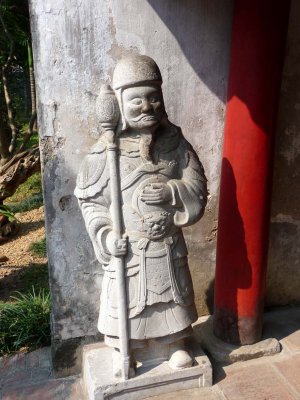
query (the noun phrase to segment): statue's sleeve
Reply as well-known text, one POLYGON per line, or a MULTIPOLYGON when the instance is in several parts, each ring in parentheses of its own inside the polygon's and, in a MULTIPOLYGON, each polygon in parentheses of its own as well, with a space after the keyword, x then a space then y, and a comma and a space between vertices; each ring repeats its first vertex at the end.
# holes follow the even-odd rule
POLYGON ((197 155, 188 142, 184 138, 179 147, 179 163, 181 171, 181 179, 171 179, 168 183, 172 191, 172 204, 176 210, 174 216, 174 224, 177 226, 188 226, 198 221, 203 215, 207 199, 207 181, 202 164, 199 160, 197 155))
POLYGON ((82 212, 86 227, 93 245, 96 256, 98 260, 102 265, 106 265, 110 262, 111 256, 108 251, 106 245, 106 240, 108 233, 112 230, 111 219, 109 213, 106 207, 99 203, 100 202, 94 203, 92 201, 84 200, 79 200, 79 204, 82 212))
POLYGON ((106 238, 111 229, 111 220, 109 210, 110 203, 109 188, 109 174, 106 165, 106 151, 94 151, 87 155, 84 160, 78 173, 75 191, 74 193, 78 200, 88 233, 92 242, 96 256, 100 263, 104 265, 108 264, 111 258, 106 247, 106 238))

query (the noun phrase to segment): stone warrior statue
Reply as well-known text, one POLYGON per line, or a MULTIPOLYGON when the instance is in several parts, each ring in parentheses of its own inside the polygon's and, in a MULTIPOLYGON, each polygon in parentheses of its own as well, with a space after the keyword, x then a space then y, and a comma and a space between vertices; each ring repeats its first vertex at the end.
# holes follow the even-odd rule
POLYGON ((112 226, 111 206, 113 193, 108 158, 107 146, 110 140, 104 133, 85 158, 78 175, 75 193, 80 205, 89 235, 92 241, 95 253, 104 270, 98 328, 105 336, 105 343, 113 348, 114 373, 118 377, 118 361, 119 335, 116 275, 116 257, 124 257, 124 284, 127 298, 126 305, 128 337, 131 352, 146 345, 147 340, 152 339, 168 346, 169 367, 177 369, 193 366, 193 355, 185 348, 184 339, 192 333, 191 324, 197 320, 193 289, 187 258, 187 249, 181 228, 196 223, 203 214, 207 199, 206 179, 203 168, 195 152, 182 134, 181 129, 169 121, 165 110, 161 87, 162 79, 160 71, 154 60, 146 56, 138 55, 122 59, 116 66, 113 77, 113 89, 121 117, 115 134, 118 148, 119 177, 123 231, 123 238, 117 239, 112 226))

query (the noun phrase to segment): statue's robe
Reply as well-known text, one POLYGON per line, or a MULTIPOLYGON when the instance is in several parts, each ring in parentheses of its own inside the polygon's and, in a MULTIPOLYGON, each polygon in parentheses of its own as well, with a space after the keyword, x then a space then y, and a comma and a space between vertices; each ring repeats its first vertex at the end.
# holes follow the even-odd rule
MULTIPOLYGON (((141 149, 141 137, 137 135, 133 136, 123 132, 119 138, 120 160, 120 177, 122 196, 122 209, 124 232, 128 237, 128 251, 125 260, 128 313, 129 338, 139 340, 162 337, 177 334, 177 338, 184 336, 197 317, 194 301, 193 287, 187 260, 187 250, 181 228, 193 224, 201 218, 207 200, 206 180, 202 166, 191 146, 184 138, 179 128, 171 124, 160 132, 152 150, 153 162, 144 158, 141 149), (159 182, 167 183, 171 189, 173 200, 157 205, 148 205, 140 200, 140 195, 145 186, 159 182)), ((100 138, 85 158, 78 175, 76 193, 89 234, 93 244, 95 253, 104 270, 100 306, 98 329, 108 337, 118 337, 117 290, 114 258, 110 255, 106 245, 106 238, 112 227, 110 214, 111 190, 105 140, 100 138)))

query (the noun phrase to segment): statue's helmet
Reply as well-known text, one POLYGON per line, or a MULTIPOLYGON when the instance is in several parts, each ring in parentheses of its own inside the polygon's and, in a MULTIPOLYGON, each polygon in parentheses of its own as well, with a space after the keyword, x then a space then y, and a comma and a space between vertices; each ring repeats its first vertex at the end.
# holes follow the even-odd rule
MULTIPOLYGON (((130 87, 146 85, 155 85, 160 88, 162 84, 162 77, 158 66, 153 59, 145 55, 136 54, 125 57, 118 62, 113 73, 112 86, 118 101, 121 115, 121 130, 125 130, 128 126, 123 110, 123 100, 122 95, 123 91, 130 87)), ((163 99, 162 97, 162 107, 164 108, 163 99)), ((164 109, 164 111, 164 115, 167 115, 164 109)))
POLYGON ((162 83, 162 79, 160 71, 157 65, 153 59, 147 56, 138 54, 126 57, 120 60, 117 64, 114 71, 112 85, 114 90, 123 89, 137 85, 147 84, 151 83, 160 86, 162 83))

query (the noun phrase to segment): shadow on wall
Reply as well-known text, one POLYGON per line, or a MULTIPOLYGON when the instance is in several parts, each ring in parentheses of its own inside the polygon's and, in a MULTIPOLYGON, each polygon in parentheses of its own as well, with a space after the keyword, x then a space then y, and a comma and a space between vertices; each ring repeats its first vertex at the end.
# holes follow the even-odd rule
MULTIPOLYGON (((226 102, 226 84, 215 79, 217 75, 211 72, 219 68, 223 71, 228 68, 228 54, 224 50, 223 60, 219 53, 220 43, 224 42, 223 47, 227 48, 230 37, 230 31, 226 32, 224 25, 228 23, 228 19, 223 17, 225 12, 231 15, 233 4, 232 0, 223 0, 221 5, 219 1, 197 0, 187 0, 183 1, 165 0, 147 0, 148 2, 171 32, 177 41, 188 62, 204 84, 224 103, 226 102), (199 26, 199 31, 195 34, 195 27, 199 26), (229 12, 226 10, 230 8, 229 12)), ((226 78, 226 73, 222 73, 218 75, 226 78)))
MULTIPOLYGON (((266 0, 262 2, 255 0, 253 5, 253 0, 240 0, 236 2, 235 13, 239 13, 239 19, 243 23, 236 22, 233 27, 236 33, 232 45, 237 56, 235 61, 231 63, 231 69, 235 84, 229 83, 228 101, 235 97, 246 106, 254 122, 264 130, 269 131, 274 125, 274 112, 268 113, 260 111, 265 109, 264 105, 275 98, 277 90, 274 80, 279 79, 282 68, 282 61, 281 56, 285 43, 285 33, 288 21, 289 9, 289 0, 266 0), (264 65, 264 72, 262 77, 261 70, 262 65, 264 65), (257 92, 262 93, 258 100, 257 92)), ((216 68, 227 68, 228 60, 226 56, 221 64, 216 44, 223 41, 226 48, 229 44, 230 40, 230 31, 227 37, 223 37, 225 31, 222 25, 226 19, 222 16, 225 12, 232 16, 233 10, 233 0, 220 1, 196 0, 177 1, 171 0, 146 0, 173 34, 190 64, 203 83, 224 103, 226 102, 225 85, 217 81, 212 71, 216 68), (199 26, 199 34, 195 35, 195 26, 199 26)))
MULTIPOLYGON (((230 332, 230 340, 233 336, 236 342, 239 342, 240 336, 236 317, 241 310, 238 309, 238 300, 240 295, 246 295, 246 290, 250 288, 252 284, 252 272, 245 241, 245 234, 243 222, 238 207, 236 196, 236 182, 231 165, 225 157, 222 163, 222 173, 227 182, 228 194, 226 205, 222 205, 229 211, 223 214, 223 222, 227 227, 226 233, 223 232, 223 237, 218 244, 220 253, 224 254, 225 248, 229 257, 219 261, 222 265, 222 271, 231 270, 230 277, 223 274, 218 281, 218 286, 216 294, 220 296, 217 300, 217 304, 222 307, 215 310, 215 318, 220 318, 222 322, 218 325, 222 327, 220 337, 224 336, 224 332, 230 332), (236 220, 235 224, 230 223, 231 219, 236 220)), ((214 314, 215 280, 212 280, 205 292, 205 301, 210 315, 214 314)))
POLYGON ((210 281, 210 283, 205 292, 205 302, 210 315, 213 315, 214 309, 214 293, 215 279, 214 279, 210 281))
MULTIPOLYGON (((292 216, 292 219, 300 220, 300 167, 300 115, 299 111, 300 97, 300 77, 299 73, 300 55, 300 27, 299 23, 300 15, 300 2, 294 0, 292 3, 287 52, 284 70, 283 81, 280 96, 280 102, 278 116, 278 125, 277 129, 278 133, 276 137, 273 194, 273 204, 272 215, 275 216, 280 214, 284 216, 292 216)), ((287 233, 283 232, 283 235, 293 236, 295 232, 287 233)), ((285 257, 280 259, 283 266, 286 262, 285 257)), ((279 223, 292 221, 281 221, 280 219, 279 223)), ((276 245, 279 251, 278 244, 276 245)), ((275 246, 274 251, 277 251, 275 246)))
MULTIPOLYGON (((213 69, 217 68, 221 58, 216 52, 216 43, 220 44, 224 40, 224 46, 228 46, 230 39, 230 31, 227 37, 219 37, 226 31, 221 25, 226 18, 219 18, 226 12, 232 15, 233 9, 233 1, 224 1, 221 5, 219 1, 195 0, 179 1, 169 0, 146 0, 176 39, 188 62, 204 84, 223 102, 228 101, 236 109, 244 111, 236 128, 242 137, 244 131, 243 126, 244 121, 251 122, 261 129, 261 134, 270 135, 270 149, 272 146, 277 97, 282 70, 285 41, 290 9, 290 0, 266 0, 262 2, 257 0, 235 0, 234 21, 233 29, 235 33, 231 46, 231 52, 235 56, 231 61, 231 75, 229 80, 227 97, 221 88, 226 86, 215 80, 213 69), (199 26, 199 34, 195 35, 195 26, 199 26)), ((236 291, 228 291, 227 295, 231 297, 230 301, 232 310, 236 309, 238 288, 248 288, 251 284, 250 267, 244 239, 242 244, 232 243, 232 251, 239 251, 243 253, 244 264, 240 266, 233 264, 228 267, 236 269, 236 276, 241 277, 236 282, 236 291)), ((245 237, 242 218, 239 213, 236 196, 236 184, 234 178, 234 172, 228 160, 223 160, 222 172, 230 175, 229 169, 232 175, 230 190, 231 206, 235 207, 235 213, 241 231, 239 237, 245 237)), ((211 297, 212 289, 212 283, 207 292, 208 308, 212 311, 211 297)), ((226 70, 228 60, 224 56, 224 63, 218 67, 226 70)), ((229 282, 224 282, 225 291, 228 286, 229 282)), ((230 259, 234 258, 231 253, 230 259)))
POLYGON ((223 178, 226 183, 226 204, 220 203, 220 215, 222 219, 218 221, 227 229, 222 229, 222 235, 218 241, 217 258, 219 254, 226 254, 226 258, 216 259, 220 266, 219 271, 230 271, 230 277, 221 272, 216 281, 216 293, 215 301, 218 306, 215 310, 215 317, 218 321, 218 326, 221 330, 216 333, 226 341, 240 342, 240 333, 238 329, 237 318, 238 313, 243 315, 243 310, 238 309, 239 300, 239 296, 246 296, 245 290, 252 286, 252 272, 245 241, 245 234, 243 221, 240 214, 236 197, 236 182, 233 169, 229 161, 224 157, 222 164, 222 174, 223 178), (230 335, 227 338, 224 334, 230 335))
POLYGON ((299 111, 300 97, 300 76, 299 71, 300 49, 300 1, 294 0, 292 2, 288 36, 287 53, 284 70, 283 81, 280 97, 275 153, 272 206, 271 214, 273 219, 271 223, 269 257, 267 281, 267 304, 271 306, 290 304, 300 304, 300 292, 299 288, 300 276, 299 262, 300 258, 300 115, 299 111))

